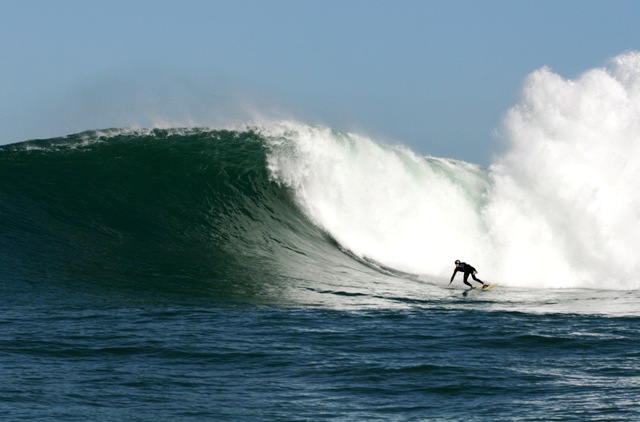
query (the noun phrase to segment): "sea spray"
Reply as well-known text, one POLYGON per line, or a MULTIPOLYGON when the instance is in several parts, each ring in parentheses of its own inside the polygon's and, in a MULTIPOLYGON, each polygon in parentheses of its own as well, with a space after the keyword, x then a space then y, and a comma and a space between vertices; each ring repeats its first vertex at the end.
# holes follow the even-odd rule
POLYGON ((640 241, 640 74, 640 53, 629 53, 614 59, 609 67, 590 70, 576 80, 563 79, 545 67, 531 74, 525 83, 521 101, 508 112, 505 121, 505 135, 509 149, 491 166, 492 188, 484 216, 494 242, 492 269, 499 277, 514 284, 561 287, 637 288, 640 284, 637 274, 640 269, 640 262, 636 255, 640 241))

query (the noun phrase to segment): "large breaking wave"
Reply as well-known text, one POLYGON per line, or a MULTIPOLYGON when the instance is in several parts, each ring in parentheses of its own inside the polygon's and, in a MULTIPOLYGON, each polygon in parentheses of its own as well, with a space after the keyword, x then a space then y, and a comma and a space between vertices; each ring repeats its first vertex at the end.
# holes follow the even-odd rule
POLYGON ((210 291, 216 297, 264 297, 302 282, 311 291, 317 283, 343 290, 350 284, 363 286, 390 272, 437 284, 447 282, 455 259, 467 260, 481 271, 481 277, 508 285, 536 287, 603 287, 628 290, 639 286, 640 261, 634 256, 640 242, 640 146, 640 53, 629 53, 614 59, 608 67, 589 71, 576 80, 566 80, 543 67, 527 79, 521 101, 506 114, 504 129, 505 150, 489 168, 450 159, 421 156, 404 147, 383 145, 367 137, 294 122, 275 122, 237 130, 191 129, 92 131, 57 139, 26 142, 0 147, 0 241, 3 273, 17 279, 28 277, 100 280, 136 288, 210 291))

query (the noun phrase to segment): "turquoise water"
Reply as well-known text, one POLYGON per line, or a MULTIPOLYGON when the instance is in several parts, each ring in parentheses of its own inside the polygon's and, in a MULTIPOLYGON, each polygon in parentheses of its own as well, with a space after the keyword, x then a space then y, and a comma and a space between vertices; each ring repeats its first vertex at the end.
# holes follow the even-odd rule
MULTIPOLYGON (((0 369, 4 377, 0 392, 0 413, 5 420, 630 420, 640 418, 640 316, 638 291, 607 282, 600 287, 536 288, 505 277, 493 291, 465 291, 459 279, 447 287, 455 256, 448 260, 442 273, 436 249, 411 262, 410 255, 366 248, 377 240, 364 238, 357 221, 376 217, 383 237, 402 228, 388 226, 369 204, 370 212, 356 216, 344 230, 331 218, 359 209, 351 202, 363 185, 353 173, 327 184, 310 183, 323 167, 342 168, 335 155, 317 169, 302 149, 292 149, 286 133, 276 136, 257 130, 176 129, 145 131, 121 130, 97 131, 0 147, 0 369)), ((407 170, 408 180, 435 177, 433 184, 459 185, 457 201, 473 203, 473 214, 486 205, 491 181, 486 172, 474 165, 432 158, 417 161, 403 152, 381 148, 379 160, 359 161, 366 142, 333 132, 330 142, 348 146, 350 166, 365 166, 369 174, 394 168, 407 170)), ((400 204, 402 194, 385 185, 386 192, 400 204)), ((433 218, 440 227, 448 221, 434 209, 433 218)), ((490 276, 491 266, 472 263, 490 276)), ((389 200, 377 207, 391 213, 389 200)), ((469 216, 468 227, 475 227, 476 216, 469 216)))

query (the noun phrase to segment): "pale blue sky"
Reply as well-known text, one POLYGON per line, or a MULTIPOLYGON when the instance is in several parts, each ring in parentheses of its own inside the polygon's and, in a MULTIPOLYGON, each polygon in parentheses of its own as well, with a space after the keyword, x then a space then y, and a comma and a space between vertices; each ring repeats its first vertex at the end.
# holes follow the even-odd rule
POLYGON ((381 142, 405 144, 420 154, 457 158, 486 165, 501 146, 494 134, 508 108, 515 104, 526 76, 544 65, 563 76, 571 79, 591 68, 605 65, 609 59, 627 51, 640 49, 640 2, 631 0, 489 1, 330 0, 320 1, 290 0, 168 1, 152 0, 0 0, 0 144, 59 136, 90 129, 159 123, 221 125, 247 119, 256 113, 275 118, 286 117, 368 135, 381 142))

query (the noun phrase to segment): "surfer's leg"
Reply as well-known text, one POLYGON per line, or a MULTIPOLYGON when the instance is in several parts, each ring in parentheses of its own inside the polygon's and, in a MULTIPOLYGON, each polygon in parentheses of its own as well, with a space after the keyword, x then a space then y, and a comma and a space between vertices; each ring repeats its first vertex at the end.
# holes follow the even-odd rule
POLYGON ((468 283, 468 279, 469 273, 464 273, 463 282, 470 287, 473 288, 473 287, 469 281, 468 283))
POLYGON ((483 285, 485 285, 485 283, 481 280, 476 277, 475 274, 472 273, 471 275, 473 279, 474 280, 482 284, 483 285))

